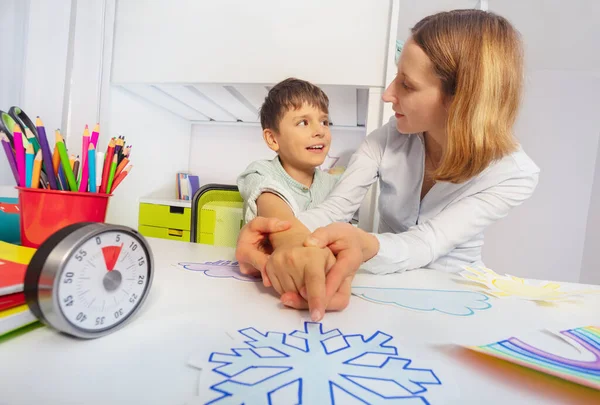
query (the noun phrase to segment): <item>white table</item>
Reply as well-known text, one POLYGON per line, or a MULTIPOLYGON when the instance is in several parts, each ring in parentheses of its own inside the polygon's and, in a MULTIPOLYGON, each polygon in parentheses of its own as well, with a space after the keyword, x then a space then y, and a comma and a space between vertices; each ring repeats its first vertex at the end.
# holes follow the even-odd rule
MULTIPOLYGON (((308 320, 307 313, 281 307, 277 297, 257 283, 215 278, 173 266, 180 262, 199 262, 233 258, 233 249, 149 238, 156 262, 154 282, 150 296, 133 322, 120 331, 96 340, 79 340, 57 333, 45 326, 0 344, 0 404, 175 404, 192 403, 201 377, 210 379, 213 373, 207 369, 202 372, 186 364, 190 357, 241 346, 237 331, 248 326, 263 331, 291 332, 302 327, 304 321, 308 320), (235 338, 235 343, 224 332, 235 338)), ((600 324, 600 296, 589 296, 581 303, 564 303, 556 307, 543 306, 530 302, 492 299, 493 308, 465 317, 456 317, 434 312, 417 312, 391 306, 375 304, 354 296, 345 312, 327 314, 323 322, 325 329, 339 328, 344 334, 362 334, 368 337, 378 330, 394 336, 390 343, 397 347, 400 354, 413 359, 413 366, 433 369, 442 382, 441 386, 430 385, 425 396, 430 403, 483 404, 600 403, 600 392, 550 377, 462 349, 456 344, 486 344, 517 334, 552 328, 560 329, 600 324)), ((420 270, 392 276, 356 275, 355 284, 392 287, 456 289, 467 289, 450 275, 428 270, 420 270)), ((556 340, 546 337, 545 344, 556 344, 556 340)))

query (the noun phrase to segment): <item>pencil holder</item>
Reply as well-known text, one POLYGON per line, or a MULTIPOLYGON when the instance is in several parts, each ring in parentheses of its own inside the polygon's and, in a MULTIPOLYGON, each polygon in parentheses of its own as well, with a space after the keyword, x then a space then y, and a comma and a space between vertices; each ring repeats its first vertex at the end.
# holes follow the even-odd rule
POLYGON ((17 187, 19 193, 21 242, 23 246, 37 248, 51 235, 57 231, 69 225, 80 222, 105 222, 106 215, 110 194, 82 192, 61 191, 45 189, 17 187))

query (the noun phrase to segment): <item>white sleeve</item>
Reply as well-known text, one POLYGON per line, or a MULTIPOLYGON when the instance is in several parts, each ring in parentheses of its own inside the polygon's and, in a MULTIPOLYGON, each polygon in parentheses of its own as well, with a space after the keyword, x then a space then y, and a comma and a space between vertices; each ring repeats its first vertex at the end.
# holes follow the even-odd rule
POLYGON ((253 163, 241 174, 238 176, 237 185, 240 193, 245 203, 244 212, 244 222, 246 223, 258 216, 257 200, 263 192, 269 192, 277 195, 288 204, 294 215, 297 215, 300 210, 298 205, 288 189, 276 180, 275 176, 267 170, 261 169, 260 165, 253 163))
POLYGON ((489 225, 506 216, 511 209, 521 204, 531 196, 538 183, 539 173, 528 173, 521 176, 511 178, 487 189, 454 202, 430 220, 412 227, 400 234, 387 233, 383 234, 373 234, 379 239, 380 247, 377 255, 363 264, 361 268, 369 272, 384 274, 425 267, 439 258, 449 253, 456 247, 467 242, 486 229, 489 225))
POLYGON ((388 126, 384 126, 368 135, 359 148, 352 156, 346 170, 325 201, 320 204, 315 208, 299 213, 296 217, 312 232, 318 228, 334 222, 348 222, 356 212, 370 186, 377 180, 380 166, 387 139, 388 126))

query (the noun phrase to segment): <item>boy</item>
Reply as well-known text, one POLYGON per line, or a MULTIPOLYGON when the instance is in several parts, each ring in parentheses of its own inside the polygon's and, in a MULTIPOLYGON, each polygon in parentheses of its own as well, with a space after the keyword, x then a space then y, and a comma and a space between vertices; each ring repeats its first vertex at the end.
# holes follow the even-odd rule
POLYGON ((237 184, 244 201, 244 220, 248 222, 257 216, 273 217, 289 221, 292 225, 291 229, 269 236, 274 253, 266 267, 265 286, 270 284, 281 294, 288 292, 301 292, 308 301, 313 321, 321 320, 325 305, 320 302, 313 302, 312 297, 325 289, 325 273, 336 261, 329 248, 303 248, 302 244, 309 232, 296 217, 299 212, 315 207, 323 202, 339 178, 316 168, 324 162, 330 147, 331 138, 328 116, 328 98, 320 88, 308 82, 293 78, 289 78, 275 85, 269 92, 261 108, 260 114, 263 137, 268 147, 278 154, 274 159, 253 162, 238 178, 237 184), (290 267, 297 270, 289 271, 290 267))

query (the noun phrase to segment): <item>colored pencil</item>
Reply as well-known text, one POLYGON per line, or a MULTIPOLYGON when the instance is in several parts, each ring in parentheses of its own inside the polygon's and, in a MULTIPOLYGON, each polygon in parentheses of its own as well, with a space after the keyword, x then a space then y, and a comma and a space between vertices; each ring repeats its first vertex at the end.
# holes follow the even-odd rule
POLYGON ((77 179, 80 176, 78 176, 80 165, 80 160, 78 156, 75 159, 73 166, 73 172, 76 179, 77 187, 77 189, 76 192, 79 188, 79 183, 77 179))
POLYGON ((61 190, 68 191, 69 189, 69 187, 67 181, 65 177, 64 169, 62 163, 59 167, 57 177, 59 181, 61 190))
POLYGON ((87 159, 90 141, 90 137, 88 127, 86 124, 84 131, 82 141, 82 155, 81 159, 82 165, 81 175, 82 176, 78 177, 79 181, 79 191, 82 192, 86 191, 87 188, 88 178, 87 159))
POLYGON ((31 182, 30 187, 34 188, 38 188, 40 183, 40 178, 42 163, 42 151, 40 150, 39 149, 35 156, 34 162, 31 182))
POLYGON ((15 155, 16 164, 17 170, 19 174, 19 179, 18 186, 25 187, 26 185, 26 177, 25 158, 25 154, 22 135, 19 128, 17 124, 13 128, 13 135, 15 155))
POLYGON ((71 168, 71 169, 74 173, 74 163, 76 158, 75 155, 71 154, 70 156, 69 154, 69 164, 71 168))
POLYGON ((50 188, 49 184, 48 183, 48 179, 46 173, 43 171, 41 171, 40 176, 40 187, 46 189, 50 188))
MULTIPOLYGON (((89 179, 89 192, 96 193, 96 152, 93 143, 90 143, 88 149, 88 157, 86 160, 86 164, 87 168, 84 169, 86 173, 82 177, 82 182, 80 186, 80 190, 82 192, 81 185, 84 185, 83 181, 84 177, 89 179)), ((83 191, 85 191, 85 187, 87 187, 87 184, 85 184, 83 191)))
POLYGON ((19 173, 16 164, 14 153, 11 146, 10 141, 6 134, 0 130, 0 140, 2 144, 6 154, 9 164, 17 185, 19 184, 19 173))
POLYGON ((108 183, 108 179, 110 170, 110 167, 112 163, 114 153, 115 141, 113 137, 109 142, 106 153, 104 157, 104 161, 102 173, 102 182, 100 186, 100 193, 106 193, 106 188, 108 183))
POLYGON ((115 173, 115 177, 117 177, 127 165, 129 163, 129 159, 125 158, 123 158, 120 163, 119 162, 115 173))
POLYGON ((97 149, 98 147, 97 142, 98 144, 99 132, 99 124, 97 123, 94 128, 91 135, 90 142, 95 145, 93 146, 97 149))
POLYGON ((42 150, 43 163, 45 172, 51 189, 58 189, 56 182, 56 170, 54 169, 52 157, 49 146, 44 125, 38 116, 36 119, 36 126, 39 139, 40 146, 42 150))
POLYGON ((40 145, 37 139, 33 133, 29 128, 25 128, 25 134, 28 141, 32 144, 34 152, 34 156, 38 151, 40 149, 40 145))
POLYGON ((124 143, 124 141, 122 136, 119 136, 115 143, 115 153, 119 160, 119 154, 120 156, 124 143))
POLYGON ((55 145, 52 158, 53 168, 55 175, 58 175, 58 172, 60 164, 60 157, 57 146, 55 145))
POLYGON ((33 145, 29 142, 27 142, 25 158, 26 158, 26 164, 25 162, 26 170, 26 187, 30 188, 33 175, 34 155, 34 150, 33 145))
POLYGON ((113 185, 112 185, 110 193, 113 193, 117 187, 123 180, 128 174, 132 168, 132 165, 130 165, 126 167, 114 181, 113 185))
POLYGON ((92 191, 94 192, 98 192, 101 188, 103 171, 104 161, 104 152, 102 152, 98 151, 97 153, 96 151, 96 190, 92 191))
POLYGON ((113 159, 111 164, 110 169, 107 186, 106 187, 106 193, 109 194, 113 183, 117 166, 117 163, 118 159, 117 154, 113 155, 113 159))
POLYGON ((56 141, 56 146, 57 146, 64 173, 66 179, 68 184, 68 188, 72 191, 77 191, 77 186, 69 160, 63 138, 57 129, 55 133, 56 141))

